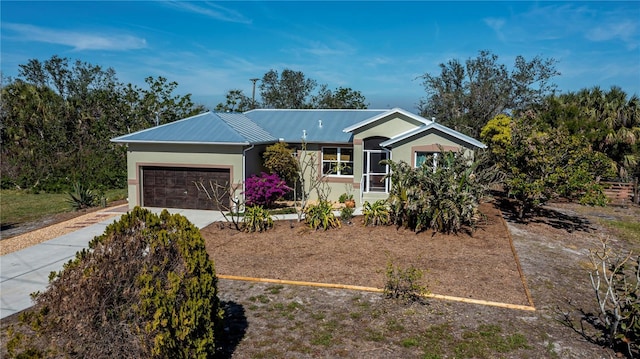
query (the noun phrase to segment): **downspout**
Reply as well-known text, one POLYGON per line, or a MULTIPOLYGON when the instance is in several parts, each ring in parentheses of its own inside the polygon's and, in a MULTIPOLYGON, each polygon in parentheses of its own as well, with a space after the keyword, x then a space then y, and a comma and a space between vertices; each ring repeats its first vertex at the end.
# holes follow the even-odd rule
POLYGON ((246 153, 254 148, 255 146, 253 143, 250 147, 243 149, 242 162, 242 193, 245 193, 246 189, 245 185, 246 175, 246 153))

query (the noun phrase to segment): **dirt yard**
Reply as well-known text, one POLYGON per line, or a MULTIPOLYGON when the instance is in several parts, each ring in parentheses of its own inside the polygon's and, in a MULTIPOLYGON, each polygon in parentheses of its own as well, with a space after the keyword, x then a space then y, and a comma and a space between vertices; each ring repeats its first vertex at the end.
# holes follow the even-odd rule
POLYGON ((627 218, 640 218, 639 209, 589 208, 571 204, 558 204, 546 207, 527 223, 518 223, 511 218, 508 208, 503 206, 505 222, 496 206, 485 204, 481 209, 487 220, 472 234, 446 235, 429 232, 415 233, 393 227, 363 227, 360 217, 339 229, 326 231, 311 231, 294 222, 278 222, 275 228, 264 233, 244 234, 215 223, 202 230, 210 254, 214 260, 218 274, 288 280, 343 284, 382 288, 385 280, 384 269, 388 262, 405 267, 411 265, 425 270, 424 281, 431 293, 521 305, 535 305, 535 312, 432 299, 423 304, 401 305, 385 299, 378 293, 224 280, 220 281, 220 293, 228 308, 228 329, 234 339, 227 346, 227 353, 234 358, 306 357, 399 358, 414 357, 471 358, 608 358, 617 356, 615 352, 593 343, 596 333, 586 325, 586 337, 570 326, 573 322, 579 329, 580 311, 591 312, 595 307, 593 292, 588 281, 588 249, 598 247, 600 236, 609 236, 614 246, 627 249, 640 243, 640 239, 633 244, 620 241, 600 223, 600 219, 618 215, 627 218), (487 336, 486 328, 495 328, 507 342, 522 337, 525 345, 508 349, 496 344, 484 344, 472 338, 480 331, 479 337, 487 336), (481 349, 477 351, 464 350, 467 344, 481 349), (510 244, 510 235, 513 239, 515 255, 510 244), (525 286, 530 290, 531 298, 527 297, 525 286), (522 276, 518 270, 518 259, 522 269, 522 276))
POLYGON ((294 220, 276 223, 274 228, 262 233, 243 233, 218 224, 209 225, 200 232, 206 239, 208 252, 215 262, 217 274, 229 275, 383 288, 385 280, 384 272, 388 263, 405 268, 412 266, 424 271, 424 283, 432 293, 459 297, 524 305, 529 305, 510 243, 510 237, 499 210, 485 203, 480 210, 487 216, 485 222, 470 236, 465 234, 455 235, 436 234, 431 231, 417 233, 392 226, 364 227, 362 217, 355 217, 351 224, 344 224, 338 229, 314 231, 294 220))
MULTIPOLYGON (((201 230, 218 274, 382 288, 385 282, 384 269, 389 262, 401 267, 413 266, 425 270, 423 283, 434 294, 452 296, 458 300, 429 299, 407 304, 383 298, 382 293, 354 290, 219 279, 219 294, 224 306, 226 341, 222 344, 223 358, 620 358, 621 354, 596 344, 597 332, 580 320, 582 313, 594 312, 595 301, 588 277, 588 250, 599 246, 599 238, 606 237, 618 252, 640 249, 640 238, 623 238, 608 222, 618 220, 637 224, 640 208, 594 208, 562 203, 546 206, 527 223, 515 222, 506 203, 484 204, 481 209, 487 218, 473 234, 443 235, 430 232, 415 233, 393 227, 363 227, 360 217, 336 230, 311 231, 295 221, 276 222, 276 227, 264 233, 245 234, 229 229, 226 224, 215 223, 201 230), (463 303, 463 299, 489 301, 502 306, 463 303), (509 305, 534 306, 535 310, 509 309, 509 305)), ((6 353, 6 328, 17 320, 13 316, 2 320, 2 353, 6 353)))

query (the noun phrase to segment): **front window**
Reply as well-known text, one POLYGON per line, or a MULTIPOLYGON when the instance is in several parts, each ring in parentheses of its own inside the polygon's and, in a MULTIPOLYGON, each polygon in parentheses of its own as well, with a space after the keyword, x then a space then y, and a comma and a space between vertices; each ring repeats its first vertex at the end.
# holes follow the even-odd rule
POLYGON ((353 148, 328 147, 324 147, 322 151, 322 170, 324 175, 349 176, 353 175, 353 148))
POLYGON ((437 165, 438 159, 437 161, 438 153, 436 152, 416 152, 415 155, 415 167, 418 168, 424 165, 433 167, 434 172, 437 167, 437 165))

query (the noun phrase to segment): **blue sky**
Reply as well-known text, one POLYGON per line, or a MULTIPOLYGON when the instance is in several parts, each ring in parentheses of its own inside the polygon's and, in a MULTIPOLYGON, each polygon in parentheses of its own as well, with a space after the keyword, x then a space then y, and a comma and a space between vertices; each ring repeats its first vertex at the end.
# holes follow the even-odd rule
POLYGON ((500 62, 511 65, 516 56, 554 58, 562 75, 554 79, 562 93, 597 86, 607 89, 613 85, 621 86, 629 95, 640 94, 640 2, 505 2, 374 2, 368 1, 348 2, 270 1, 260 2, 78 1, 58 2, 4 1, 0 2, 1 24, 1 69, 4 76, 16 77, 19 65, 31 59, 47 60, 53 55, 113 68, 121 82, 143 85, 146 76, 162 76, 179 83, 178 94, 191 93, 195 101, 211 108, 223 100, 228 89, 242 89, 247 96, 251 96, 251 78, 261 78, 270 68, 280 72, 286 68, 303 72, 306 76, 333 89, 340 86, 360 91, 367 98, 371 108, 401 107, 413 112, 425 92, 418 77, 426 73, 439 74, 439 64, 455 58, 463 61, 477 56, 479 50, 488 50, 499 56, 500 62))

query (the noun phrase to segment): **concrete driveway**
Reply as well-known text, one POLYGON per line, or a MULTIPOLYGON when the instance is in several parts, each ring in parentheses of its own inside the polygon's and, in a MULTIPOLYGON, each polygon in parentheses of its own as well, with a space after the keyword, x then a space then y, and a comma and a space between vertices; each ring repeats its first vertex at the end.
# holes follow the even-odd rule
MULTIPOLYGON (((88 246, 88 242, 96 236, 101 235, 107 226, 120 218, 117 216, 79 229, 72 232, 27 248, 0 257, 0 319, 11 315, 32 306, 30 294, 37 291, 43 291, 47 288, 49 273, 61 270, 64 264, 75 257, 76 252, 88 246)), ((168 209, 171 214, 178 213, 186 217, 199 228, 203 228, 216 221, 224 219, 220 211, 189 210, 183 209, 168 209)), ((155 208, 148 208, 155 213, 160 213, 163 209, 155 208)), ((113 208, 106 208, 104 212, 113 211, 113 208)), ((120 210, 120 213, 126 212, 126 208, 120 210)))

